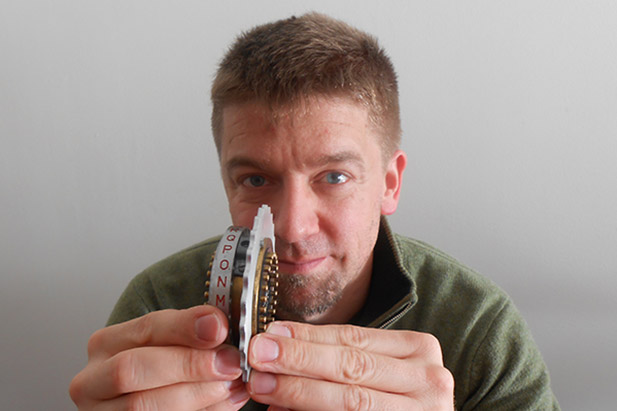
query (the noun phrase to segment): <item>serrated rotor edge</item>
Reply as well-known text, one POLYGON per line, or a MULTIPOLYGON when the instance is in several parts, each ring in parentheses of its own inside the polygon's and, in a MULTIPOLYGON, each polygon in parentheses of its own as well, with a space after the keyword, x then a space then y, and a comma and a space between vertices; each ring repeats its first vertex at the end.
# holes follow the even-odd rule
POLYGON ((247 262, 243 276, 243 283, 241 297, 241 310, 239 327, 239 348, 241 355, 241 367, 243 371, 243 381, 247 383, 250 373, 250 367, 248 363, 248 347, 252 333, 252 319, 253 293, 257 261, 258 257, 264 238, 270 238, 274 249, 274 230, 273 219, 270 207, 266 205, 262 205, 254 219, 253 228, 250 233, 250 239, 249 246, 247 250, 247 262))

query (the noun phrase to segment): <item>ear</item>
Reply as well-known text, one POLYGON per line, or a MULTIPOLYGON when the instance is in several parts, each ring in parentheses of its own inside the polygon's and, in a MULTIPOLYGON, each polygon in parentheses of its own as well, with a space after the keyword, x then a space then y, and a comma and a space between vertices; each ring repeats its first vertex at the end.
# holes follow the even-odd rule
POLYGON ((381 206, 381 215, 388 215, 392 214, 396 211, 398 204, 402 182, 403 175, 407 162, 406 154, 402 150, 397 150, 393 155, 386 169, 385 176, 385 190, 381 206))

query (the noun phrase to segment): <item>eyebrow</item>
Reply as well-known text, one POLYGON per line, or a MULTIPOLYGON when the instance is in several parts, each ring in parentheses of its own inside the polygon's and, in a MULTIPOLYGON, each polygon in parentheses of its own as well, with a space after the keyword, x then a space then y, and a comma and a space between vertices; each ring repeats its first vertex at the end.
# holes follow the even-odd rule
POLYGON ((356 163, 363 168, 364 166, 364 162, 361 156, 357 152, 351 151, 342 151, 337 153, 325 155, 318 157, 314 163, 319 166, 320 165, 325 165, 333 163, 349 162, 356 163))
POLYGON ((225 169, 229 172, 236 168, 243 167, 247 167, 261 169, 266 169, 266 162, 259 161, 254 159, 242 156, 237 156, 231 158, 225 165, 225 169))
MULTIPOLYGON (((308 166, 315 167, 321 167, 329 164, 350 162, 355 164, 361 171, 365 171, 365 164, 361 156, 357 153, 353 151, 342 151, 332 154, 328 154, 317 157, 315 160, 310 162, 308 166)), ((229 172, 236 168, 243 167, 247 167, 265 170, 268 168, 268 162, 244 156, 235 156, 225 163, 225 169, 229 172)))

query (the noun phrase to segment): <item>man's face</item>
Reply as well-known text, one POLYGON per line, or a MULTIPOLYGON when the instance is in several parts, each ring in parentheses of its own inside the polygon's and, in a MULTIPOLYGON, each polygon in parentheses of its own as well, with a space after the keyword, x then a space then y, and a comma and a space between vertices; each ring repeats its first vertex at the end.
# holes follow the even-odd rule
MULTIPOLYGON (((399 188, 393 189, 393 174, 397 165, 384 166, 378 138, 370 126, 366 109, 345 99, 316 98, 272 121, 270 112, 258 103, 247 103, 224 108, 221 160, 223 178, 233 224, 251 228, 259 205, 267 204, 272 208, 281 277, 277 314, 282 318, 316 322, 346 320, 358 310, 365 299, 370 280, 373 248, 377 238, 380 216, 395 211, 399 188), (356 307, 347 314, 344 307, 356 307)), ((400 176, 396 176, 396 186, 400 185, 400 176)))

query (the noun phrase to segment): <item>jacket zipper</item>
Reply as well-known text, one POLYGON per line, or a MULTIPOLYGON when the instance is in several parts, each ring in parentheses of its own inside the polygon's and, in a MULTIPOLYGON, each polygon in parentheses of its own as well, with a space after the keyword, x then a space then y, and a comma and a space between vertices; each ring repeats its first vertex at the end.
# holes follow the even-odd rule
POLYGON ((383 329, 387 328, 390 325, 395 322, 406 314, 412 303, 408 302, 393 316, 380 325, 379 324, 378 328, 383 329))
MULTIPOLYGON (((405 267, 404 268, 401 262, 401 257, 398 246, 394 239, 393 233, 388 222, 384 217, 384 222, 386 226, 386 233, 389 244, 391 249, 395 254, 395 260, 398 268, 401 273, 407 275, 407 271, 405 267)), ((389 318, 383 323, 376 328, 384 329, 405 315, 410 308, 412 304, 411 302, 407 302, 401 307, 389 318)), ((409 295, 405 298, 408 299, 409 295)))

